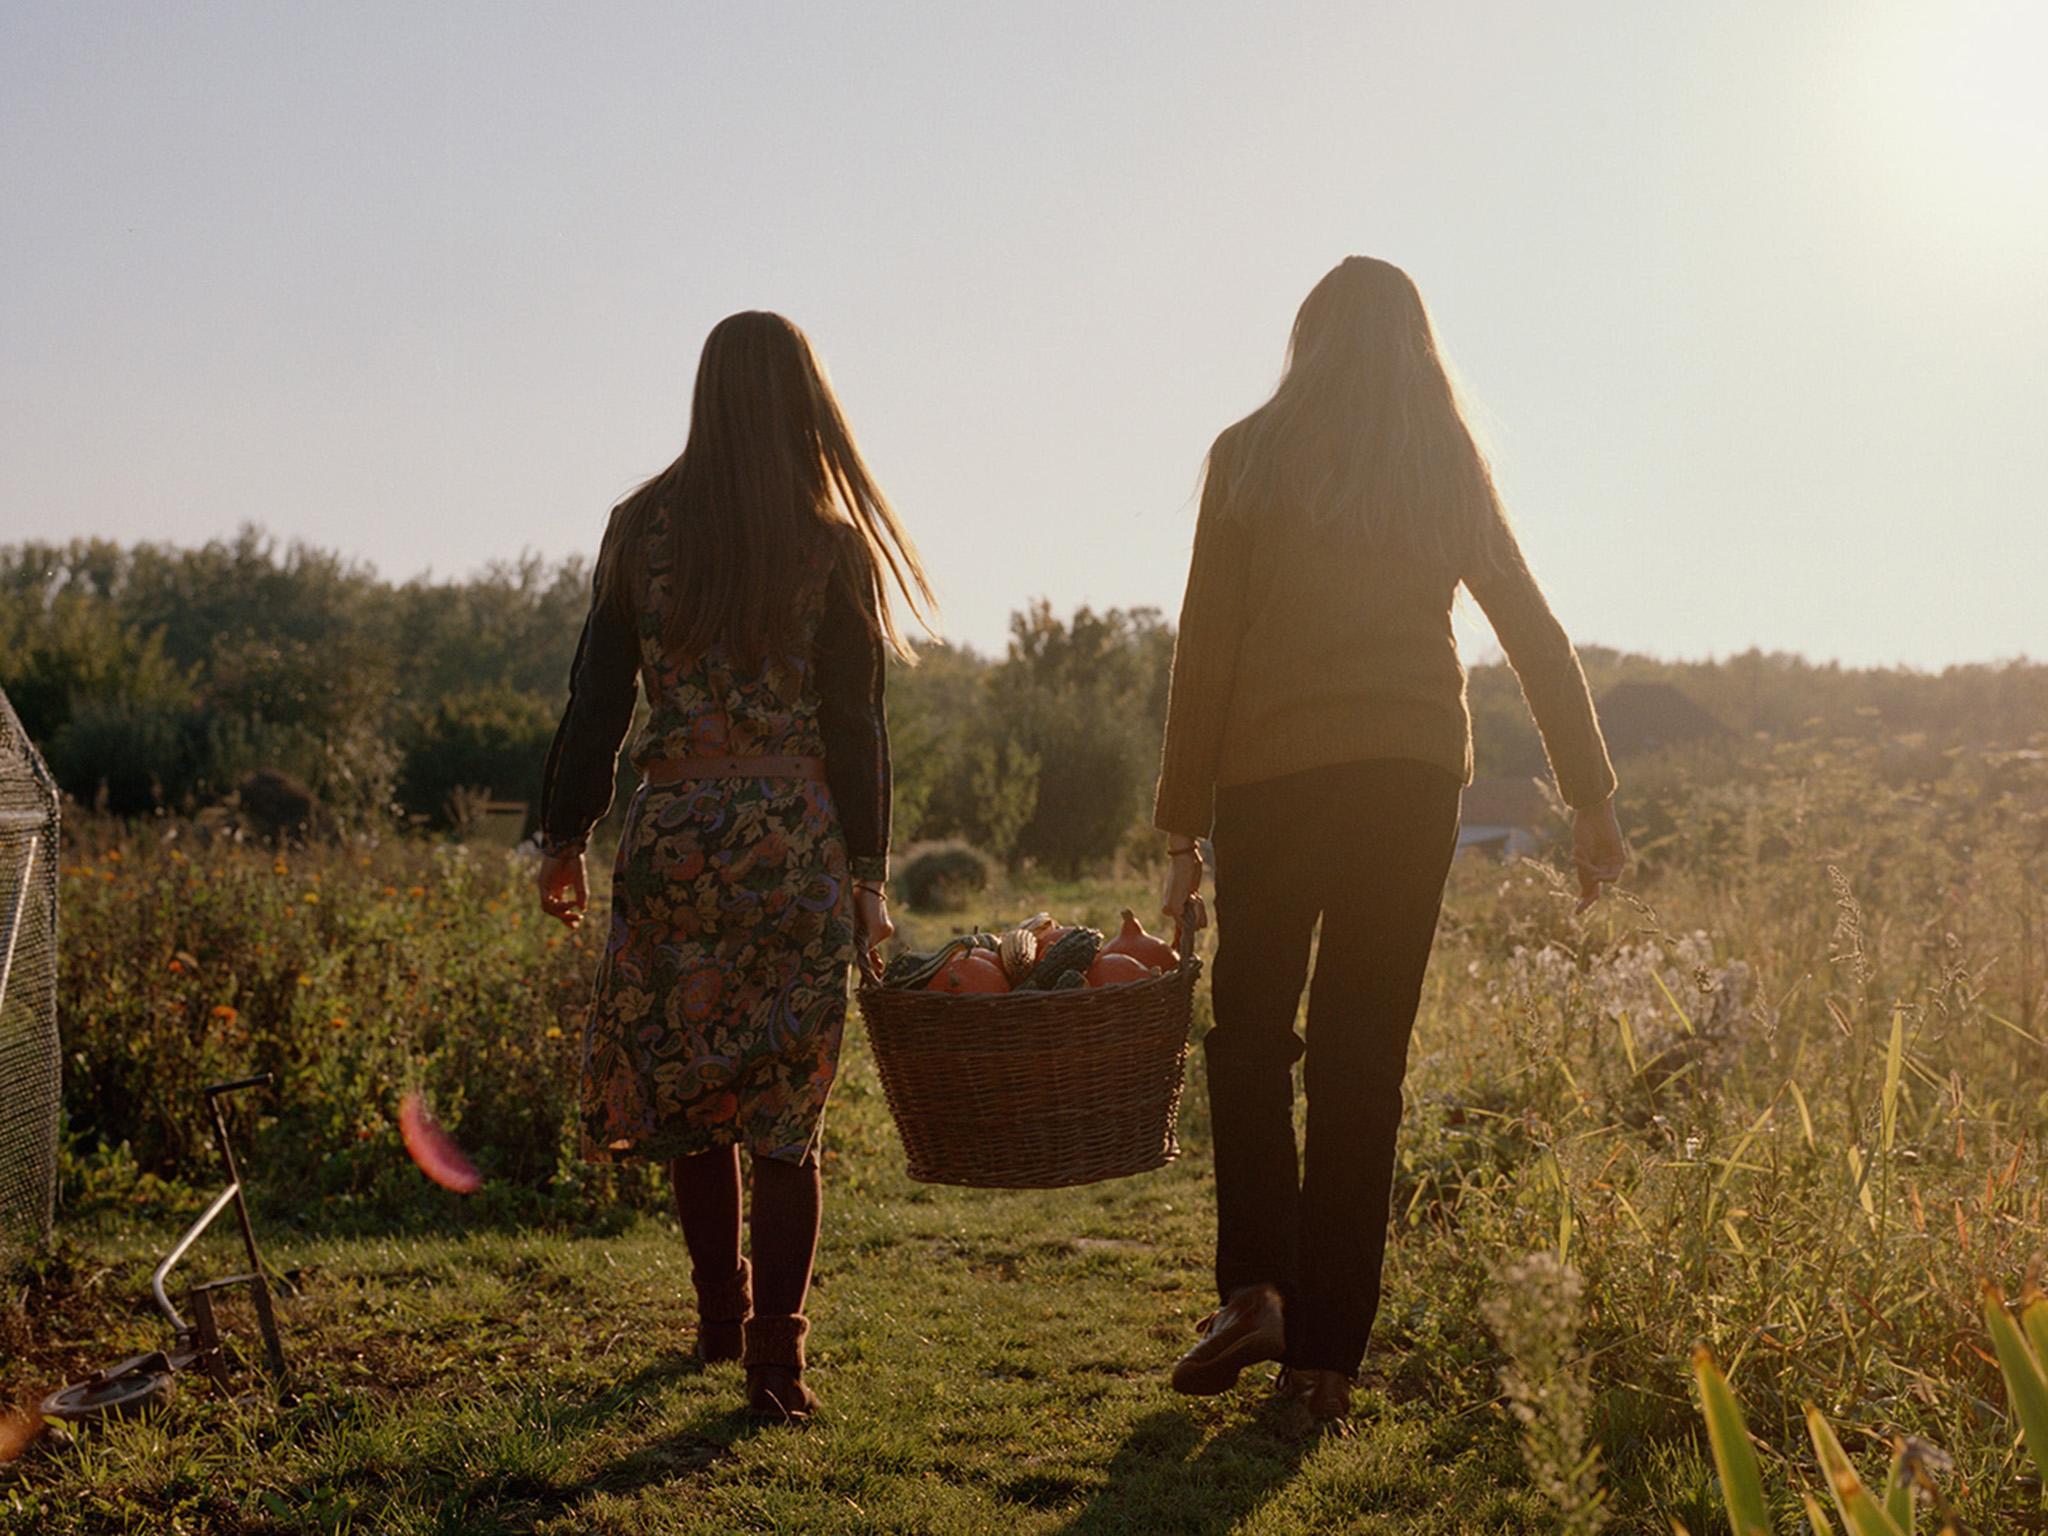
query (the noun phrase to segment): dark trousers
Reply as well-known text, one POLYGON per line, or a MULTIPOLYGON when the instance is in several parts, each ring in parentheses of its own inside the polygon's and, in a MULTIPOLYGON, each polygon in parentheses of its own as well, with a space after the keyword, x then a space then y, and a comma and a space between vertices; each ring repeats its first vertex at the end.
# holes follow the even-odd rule
POLYGON ((1222 1297, 1250 1283, 1273 1282, 1285 1298, 1289 1364, 1356 1373, 1378 1308, 1407 1050, 1457 833, 1460 783, 1442 768, 1408 760, 1373 760, 1317 769, 1219 792, 1214 834, 1218 944, 1213 971, 1214 1026, 1205 1039, 1219 1216, 1215 1276, 1222 1297), (1299 1167, 1293 1125, 1292 1066, 1306 1053, 1307 1141, 1299 1167), (1304 1045, 1294 1026, 1319 918, 1321 923, 1304 1045))

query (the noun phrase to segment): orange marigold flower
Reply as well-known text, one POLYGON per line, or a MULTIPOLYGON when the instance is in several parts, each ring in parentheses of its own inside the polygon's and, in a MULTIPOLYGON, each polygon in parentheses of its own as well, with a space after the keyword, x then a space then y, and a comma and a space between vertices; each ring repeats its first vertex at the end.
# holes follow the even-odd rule
POLYGON ((173 974, 180 974, 184 969, 183 965, 178 959, 174 958, 168 962, 168 970, 173 974))
POLYGON ((330 1020, 330 1026, 337 1030, 348 1028, 348 1020, 344 1017, 336 1016, 330 1020))
POLYGON ((427 893, 426 888, 422 885, 414 885, 409 888, 408 895, 416 899, 425 897, 427 893))
POLYGON ((308 890, 303 896, 302 900, 304 904, 318 904, 319 898, 317 892, 308 890))
POLYGON ((218 1004, 211 1011, 212 1017, 227 1023, 233 1023, 238 1017, 238 1010, 227 1004, 218 1004))

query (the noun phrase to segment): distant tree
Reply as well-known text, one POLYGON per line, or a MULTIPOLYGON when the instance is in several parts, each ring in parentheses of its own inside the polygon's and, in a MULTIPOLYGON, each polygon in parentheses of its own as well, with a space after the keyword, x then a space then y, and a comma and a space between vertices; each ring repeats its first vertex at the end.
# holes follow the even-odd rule
POLYGON ((528 692, 497 686, 451 695, 421 714, 407 739, 399 781, 399 799, 406 809, 443 825, 449 824, 458 791, 486 790, 493 799, 523 800, 537 807, 545 756, 557 723, 557 710, 548 700, 528 692))

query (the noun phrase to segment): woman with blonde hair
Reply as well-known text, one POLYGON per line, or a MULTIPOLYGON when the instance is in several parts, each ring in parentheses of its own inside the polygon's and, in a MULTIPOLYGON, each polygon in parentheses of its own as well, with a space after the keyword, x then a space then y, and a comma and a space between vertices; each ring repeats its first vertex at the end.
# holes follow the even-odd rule
POLYGON ((611 803, 617 755, 644 689, 648 712, 630 753, 642 781, 629 806, 614 868, 611 919, 584 1041, 581 1116, 585 1157, 667 1161, 698 1299, 698 1352, 705 1361, 744 1360, 750 1410, 770 1420, 804 1420, 818 1405, 804 1378, 807 1296, 820 1226, 820 1123, 842 1043, 849 961, 892 933, 885 898, 892 787, 883 687, 887 652, 909 658, 885 595, 894 584, 915 611, 932 597, 915 550, 865 465, 837 400, 803 332, 779 314, 746 311, 719 322, 704 344, 683 453, 613 511, 596 566, 593 601, 572 668, 570 699, 545 765, 540 896, 546 912, 575 924, 587 903, 584 843, 611 803), (742 1147, 752 1172, 751 1261, 741 1255, 742 1147))
POLYGON ((1524 688, 1565 801, 1574 809, 1577 870, 1586 901, 1621 873, 1625 848, 1613 807, 1614 777, 1577 656, 1526 566, 1441 361, 1424 304, 1408 275, 1385 261, 1351 256, 1324 277, 1299 308, 1284 376, 1270 401, 1219 435, 1209 456, 1173 670, 1154 822, 1167 836, 1169 870, 1161 906, 1175 915, 1202 883, 1202 838, 1215 849, 1218 940, 1213 983, 1215 1025, 1205 1039, 1217 1185, 1216 1281, 1221 1305, 1172 1374, 1181 1392, 1221 1392, 1255 1361, 1283 1360, 1281 1383, 1322 1420, 1343 1419, 1377 1310, 1406 1054, 1472 765, 1469 718, 1450 610, 1461 583, 1480 602, 1524 688), (1303 1057, 1309 1118, 1299 1163, 1293 1127, 1292 1066, 1303 1057), (1319 923, 1305 1041, 1294 1027, 1319 923))

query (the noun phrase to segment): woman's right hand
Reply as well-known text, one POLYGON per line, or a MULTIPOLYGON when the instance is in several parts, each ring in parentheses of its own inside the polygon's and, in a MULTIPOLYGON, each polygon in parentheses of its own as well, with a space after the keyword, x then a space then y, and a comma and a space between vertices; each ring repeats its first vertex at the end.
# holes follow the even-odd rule
POLYGON ((1611 796, 1600 805, 1575 810, 1573 835, 1575 871, 1582 891, 1577 910, 1583 912, 1599 899, 1604 886, 1618 880, 1626 867, 1628 849, 1611 796))
POLYGON ((877 955, 881 945, 894 935, 895 929, 888 912, 885 888, 879 885, 861 883, 854 886, 854 917, 856 944, 861 956, 871 959, 877 955))

